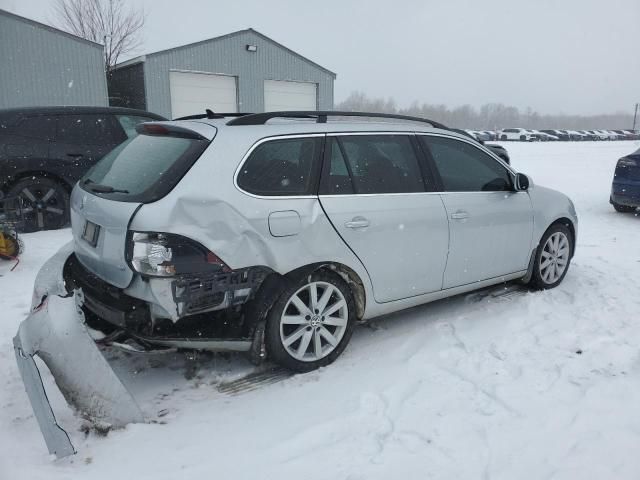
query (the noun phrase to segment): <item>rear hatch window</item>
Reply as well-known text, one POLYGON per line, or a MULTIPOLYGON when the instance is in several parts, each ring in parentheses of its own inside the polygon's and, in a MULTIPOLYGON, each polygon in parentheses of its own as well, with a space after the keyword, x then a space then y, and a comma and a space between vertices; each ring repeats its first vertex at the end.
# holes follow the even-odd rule
POLYGON ((184 128, 153 124, 146 124, 135 127, 139 135, 126 141, 114 149, 94 166, 80 181, 81 188, 96 195, 117 201, 149 203, 162 198, 173 189, 209 145, 210 141, 197 133, 184 128))

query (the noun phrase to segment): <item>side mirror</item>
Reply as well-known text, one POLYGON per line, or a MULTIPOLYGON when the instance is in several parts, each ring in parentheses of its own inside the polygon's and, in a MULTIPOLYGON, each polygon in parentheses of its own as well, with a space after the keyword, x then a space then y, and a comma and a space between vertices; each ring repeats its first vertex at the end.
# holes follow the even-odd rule
POLYGON ((515 187, 517 191, 525 191, 529 189, 530 183, 528 176, 522 173, 517 173, 515 179, 515 187))

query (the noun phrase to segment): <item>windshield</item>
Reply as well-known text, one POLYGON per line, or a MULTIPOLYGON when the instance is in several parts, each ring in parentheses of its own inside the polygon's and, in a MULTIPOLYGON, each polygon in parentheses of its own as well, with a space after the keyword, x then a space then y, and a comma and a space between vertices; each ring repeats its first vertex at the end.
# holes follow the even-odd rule
POLYGON ((209 142, 205 140, 168 135, 164 136, 141 134, 126 141, 114 149, 91 169, 80 182, 81 187, 95 194, 116 200, 148 203, 157 200, 167 194, 178 182, 204 150, 209 142))

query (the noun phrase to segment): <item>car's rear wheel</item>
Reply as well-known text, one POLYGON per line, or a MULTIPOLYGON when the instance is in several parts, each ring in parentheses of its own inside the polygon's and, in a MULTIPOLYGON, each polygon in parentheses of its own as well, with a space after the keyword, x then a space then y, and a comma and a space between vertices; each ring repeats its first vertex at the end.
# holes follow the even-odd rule
POLYGON ((289 369, 301 372, 310 371, 331 363, 342 353, 349 341, 355 324, 355 302, 349 286, 338 274, 326 271, 318 271, 287 287, 272 308, 267 322, 265 338, 267 354, 273 361, 289 369))
POLYGON ((631 206, 623 205, 613 202, 611 202, 615 210, 620 213, 631 213, 636 211, 636 207, 631 206))
POLYGON ((564 278, 568 270, 570 263, 573 250, 573 237, 567 226, 558 223, 553 225, 546 231, 541 240, 537 250, 530 285, 538 289, 548 289, 553 288, 560 284, 564 278))
POLYGON ((64 186, 52 179, 41 177, 30 177, 19 181, 10 188, 7 194, 10 197, 15 197, 21 199, 24 222, 22 230, 26 232, 63 228, 68 223, 69 195, 64 186))
POLYGON ((500 138, 500 140, 505 141, 507 140, 507 136, 505 135, 501 135, 500 138))

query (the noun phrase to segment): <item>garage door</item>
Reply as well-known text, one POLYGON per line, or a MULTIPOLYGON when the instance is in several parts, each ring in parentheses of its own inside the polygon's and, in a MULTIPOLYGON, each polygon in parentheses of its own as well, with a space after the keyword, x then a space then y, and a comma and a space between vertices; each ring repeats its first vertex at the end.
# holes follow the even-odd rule
POLYGON ((309 110, 317 110, 317 85, 314 83, 302 82, 284 81, 266 80, 264 84, 265 111, 309 110))
POLYGON ((195 114, 204 113, 207 108, 217 112, 237 112, 237 88, 236 77, 231 76, 200 73, 170 71, 171 115, 175 118, 195 114))

